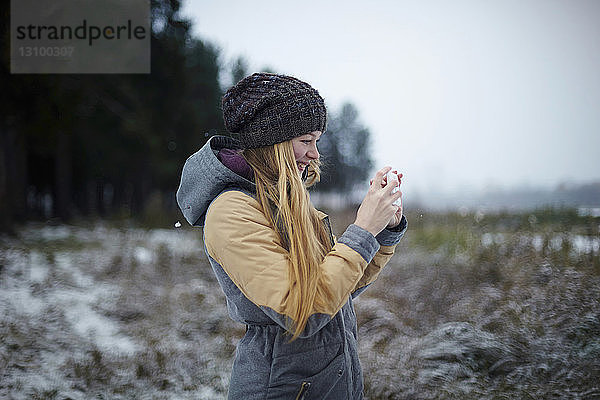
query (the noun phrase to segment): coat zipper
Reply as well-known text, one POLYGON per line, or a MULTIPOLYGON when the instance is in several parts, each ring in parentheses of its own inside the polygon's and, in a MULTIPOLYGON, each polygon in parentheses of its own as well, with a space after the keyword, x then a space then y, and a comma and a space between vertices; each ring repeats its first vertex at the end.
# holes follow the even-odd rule
POLYGON ((307 391, 311 384, 310 382, 303 382, 299 392, 297 395, 295 400, 300 400, 304 399, 304 395, 306 394, 306 389, 307 391))
POLYGON ((333 233, 330 221, 328 216, 327 216, 323 218, 323 222, 324 222, 329 234, 330 242, 332 247, 335 246, 335 242, 333 238, 333 233))

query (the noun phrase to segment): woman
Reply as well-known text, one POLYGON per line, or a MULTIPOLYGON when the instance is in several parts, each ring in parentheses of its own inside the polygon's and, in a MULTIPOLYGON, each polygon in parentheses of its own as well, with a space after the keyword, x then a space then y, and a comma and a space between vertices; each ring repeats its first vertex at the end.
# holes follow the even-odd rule
POLYGON ((326 126, 326 107, 319 93, 306 83, 290 76, 262 73, 256 73, 240 81, 224 95, 222 105, 226 128, 238 138, 213 136, 205 146, 186 161, 177 195, 178 204, 189 224, 204 227, 204 243, 207 256, 225 295, 230 317, 246 325, 247 331, 238 344, 229 389, 229 399, 362 399, 363 381, 357 350, 357 328, 352 300, 376 279, 381 269, 389 260, 407 225, 401 207, 392 204, 402 196, 400 191, 392 193, 397 184, 386 180, 387 167, 377 172, 366 196, 359 208, 355 222, 336 240, 331 233, 328 217, 311 206, 306 188, 319 180, 319 155, 316 145, 326 126))

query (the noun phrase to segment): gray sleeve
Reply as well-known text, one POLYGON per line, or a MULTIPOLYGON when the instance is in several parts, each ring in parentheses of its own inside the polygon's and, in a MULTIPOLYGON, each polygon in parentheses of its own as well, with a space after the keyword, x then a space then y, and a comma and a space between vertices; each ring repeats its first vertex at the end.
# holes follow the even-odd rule
POLYGON ((388 246, 395 245, 400 242, 401 239, 404 235, 407 229, 407 218, 403 215, 400 223, 397 227, 390 229, 385 229, 376 236, 376 239, 379 244, 383 246, 388 246))
POLYGON ((379 249, 380 248, 380 244, 372 234, 366 230, 352 223, 341 236, 338 240, 338 243, 342 243, 348 246, 360 254, 367 263, 370 263, 372 259, 379 249))

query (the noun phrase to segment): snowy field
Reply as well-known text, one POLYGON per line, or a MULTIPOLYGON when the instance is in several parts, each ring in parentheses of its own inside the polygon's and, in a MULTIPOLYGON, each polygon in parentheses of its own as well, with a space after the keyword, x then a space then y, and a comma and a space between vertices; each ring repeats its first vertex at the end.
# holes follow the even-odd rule
MULTIPOLYGON (((365 375, 365 394, 367 399, 600 399, 600 217, 564 211, 547 210, 529 214, 484 215, 480 213, 409 215, 409 232, 381 278, 355 303, 359 320, 360 351, 365 375)), ((204 256, 200 228, 156 229, 126 228, 100 221, 89 226, 28 224, 19 229, 16 236, 0 236, 0 399, 225 399, 234 347, 245 330, 227 317, 224 297, 204 256)), ((351 214, 332 215, 338 235, 350 220, 351 214)))

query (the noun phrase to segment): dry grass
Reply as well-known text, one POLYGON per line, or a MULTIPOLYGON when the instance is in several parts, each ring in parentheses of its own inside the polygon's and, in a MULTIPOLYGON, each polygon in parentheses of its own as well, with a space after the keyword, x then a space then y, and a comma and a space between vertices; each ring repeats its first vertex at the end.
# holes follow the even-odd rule
MULTIPOLYGON (((542 210, 526 214, 409 214, 409 231, 388 268, 374 285, 359 297, 356 306, 359 319, 360 349, 365 374, 366 396, 370 399, 405 399, 600 398, 600 283, 599 218, 580 217, 570 210, 542 210)), ((0 238, 0 398, 29 399, 175 399, 224 399, 235 346, 244 329, 227 318, 224 298, 204 256, 200 229, 147 229, 118 227, 99 222, 92 227, 27 225, 16 236, 0 238)), ((352 220, 353 211, 332 216, 336 233, 352 220)))
POLYGON ((599 219, 575 217, 565 210, 539 210, 535 219, 530 215, 439 215, 413 216, 410 231, 389 268, 357 305, 361 338, 361 357, 370 376, 365 380, 370 399, 405 399, 588 398, 600 398, 600 328, 599 219), (581 234, 588 240, 582 245, 581 234))

